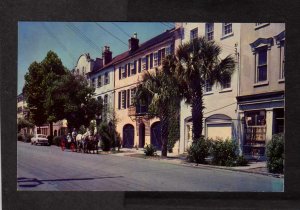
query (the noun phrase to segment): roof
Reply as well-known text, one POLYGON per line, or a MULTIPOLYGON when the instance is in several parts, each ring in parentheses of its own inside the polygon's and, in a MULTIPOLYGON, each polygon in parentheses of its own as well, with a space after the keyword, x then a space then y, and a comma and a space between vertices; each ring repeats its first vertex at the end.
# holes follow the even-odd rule
POLYGON ((173 37, 176 30, 177 29, 173 28, 171 29, 166 31, 141 44, 137 50, 133 51, 133 52, 129 50, 114 57, 111 62, 110 62, 102 67, 102 68, 92 72, 89 72, 89 74, 97 73, 114 64, 118 62, 120 62, 143 51, 152 46, 162 42, 173 37))

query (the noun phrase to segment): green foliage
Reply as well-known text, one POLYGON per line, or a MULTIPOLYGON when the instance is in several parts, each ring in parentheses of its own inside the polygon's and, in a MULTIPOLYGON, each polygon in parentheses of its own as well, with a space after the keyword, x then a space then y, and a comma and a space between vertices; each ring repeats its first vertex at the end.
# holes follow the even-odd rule
POLYGON ((248 160, 244 158, 246 157, 243 156, 239 156, 236 158, 235 165, 238 166, 247 166, 248 164, 248 160))
POLYGON ((205 163, 205 158, 208 156, 209 152, 210 144, 209 140, 206 139, 202 137, 202 138, 196 141, 193 141, 192 145, 187 149, 188 154, 187 156, 187 160, 190 162, 194 162, 198 164, 200 163, 201 164, 205 163))
POLYGON ((177 102, 173 104, 170 104, 170 112, 169 123, 168 128, 169 126, 168 142, 167 146, 168 148, 168 152, 171 153, 176 142, 179 140, 180 136, 180 102, 177 102))
POLYGON ((32 123, 27 120, 23 118, 18 118, 17 127, 18 125, 18 131, 19 131, 23 128, 33 128, 34 126, 32 123))
POLYGON ((176 63, 176 73, 178 85, 186 102, 192 105, 193 136, 196 138, 200 137, 202 132, 203 112, 203 94, 202 90, 205 83, 207 80, 211 84, 224 82, 229 80, 235 69, 235 63, 234 58, 230 55, 220 60, 220 56, 222 49, 215 41, 209 41, 204 37, 198 37, 200 38, 194 39, 190 42, 182 44, 177 48, 176 53, 177 60, 176 63))
POLYGON ((280 133, 282 134, 277 134, 273 135, 272 140, 268 142, 266 147, 267 165, 268 171, 272 173, 283 173, 284 167, 284 134, 280 133))
POLYGON ((154 145, 150 144, 149 145, 147 144, 144 148, 144 152, 146 156, 152 156, 156 155, 156 152, 157 150, 154 145))
POLYGON ((103 151, 109 151, 113 148, 114 150, 117 146, 118 150, 120 147, 120 136, 118 132, 116 130, 114 125, 115 124, 102 122, 99 127, 99 132, 101 140, 101 147, 103 151))
POLYGON ((237 147, 235 143, 232 140, 228 139, 224 140, 220 139, 217 139, 213 141, 211 149, 211 154, 213 158, 212 160, 212 164, 216 165, 225 166, 234 166, 237 157, 236 152, 237 147))
POLYGON ((24 137, 23 134, 19 133, 17 135, 17 140, 20 141, 24 141, 24 137))
POLYGON ((64 137, 60 136, 55 136, 53 139, 52 143, 53 145, 60 146, 61 139, 64 137))

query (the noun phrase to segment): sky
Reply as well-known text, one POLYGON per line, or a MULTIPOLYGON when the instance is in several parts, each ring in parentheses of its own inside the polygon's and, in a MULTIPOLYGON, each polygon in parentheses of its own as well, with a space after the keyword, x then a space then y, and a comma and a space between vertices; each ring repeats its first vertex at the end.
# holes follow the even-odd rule
POLYGON ((128 50, 128 39, 136 32, 140 44, 169 29, 174 27, 174 23, 162 22, 79 22, 18 22, 18 94, 20 94, 25 83, 24 76, 28 70, 29 65, 34 61, 41 62, 45 57, 48 51, 53 50, 60 58, 64 66, 70 70, 75 67, 77 61, 80 56, 85 53, 89 53, 93 59, 102 55, 102 48, 106 45, 110 46, 110 50, 113 52, 113 57, 128 50))

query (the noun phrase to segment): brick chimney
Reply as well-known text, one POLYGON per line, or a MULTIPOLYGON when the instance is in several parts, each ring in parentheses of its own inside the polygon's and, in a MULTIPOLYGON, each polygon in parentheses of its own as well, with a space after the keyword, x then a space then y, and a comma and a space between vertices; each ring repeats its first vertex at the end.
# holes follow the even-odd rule
POLYGON ((102 53, 103 65, 105 65, 109 63, 110 61, 111 63, 112 57, 112 52, 110 51, 110 47, 108 46, 104 46, 104 49, 102 53))
POLYGON ((130 51, 134 51, 138 49, 139 45, 139 39, 137 39, 137 33, 134 33, 133 37, 132 37, 128 40, 129 44, 129 49, 130 51))

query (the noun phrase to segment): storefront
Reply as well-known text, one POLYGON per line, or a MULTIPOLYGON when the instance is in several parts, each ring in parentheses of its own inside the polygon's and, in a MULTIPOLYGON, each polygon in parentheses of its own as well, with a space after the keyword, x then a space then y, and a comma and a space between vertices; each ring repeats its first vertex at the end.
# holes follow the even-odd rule
POLYGON ((265 159, 266 146, 267 142, 271 140, 273 134, 280 133, 284 133, 284 93, 282 90, 281 92, 277 92, 260 94, 248 96, 242 96, 238 97, 239 113, 239 117, 241 120, 241 126, 240 139, 243 153, 246 157, 250 158, 261 159, 265 159))

